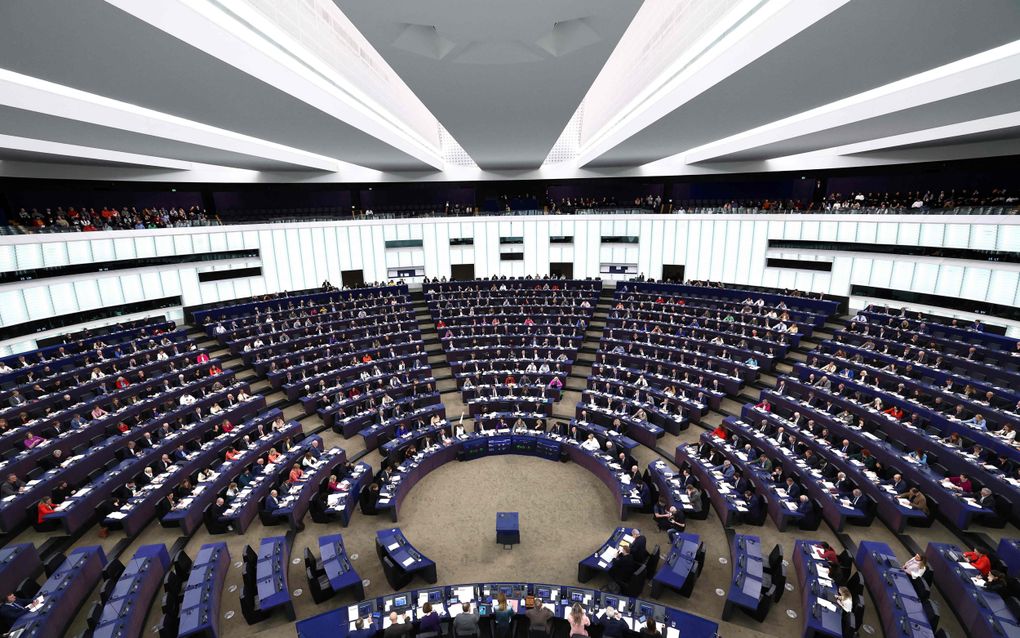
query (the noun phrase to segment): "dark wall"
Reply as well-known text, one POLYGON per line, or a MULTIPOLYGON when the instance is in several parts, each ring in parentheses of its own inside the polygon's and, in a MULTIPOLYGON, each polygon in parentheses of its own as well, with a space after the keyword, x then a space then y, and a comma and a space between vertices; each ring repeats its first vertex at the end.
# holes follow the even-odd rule
POLYGON ((347 190, 322 190, 300 191, 289 188, 285 185, 282 189, 268 186, 260 190, 215 191, 211 194, 216 211, 236 209, 248 210, 257 209, 327 208, 349 209, 351 205, 351 193, 347 190))
POLYGON ((856 192, 882 192, 937 191, 955 189, 976 189, 986 194, 993 189, 1005 188, 1015 192, 1018 186, 1017 182, 1020 163, 1015 161, 1006 165, 977 167, 930 167, 922 169, 915 168, 909 169, 901 167, 894 171, 874 171, 868 174, 829 177, 826 193, 847 195, 856 192))
POLYGON ((643 199, 649 195, 665 197, 665 185, 662 181, 640 183, 614 181, 582 182, 552 185, 547 188, 546 193, 548 197, 556 201, 579 198, 611 198, 616 200, 620 205, 625 206, 632 203, 638 197, 643 199))
POLYGON ((438 183, 383 185, 364 188, 358 191, 362 208, 378 208, 417 205, 430 205, 442 207, 448 202, 452 205, 475 206, 476 190, 473 186, 450 185, 438 183))
POLYGON ((66 209, 69 207, 100 208, 104 206, 111 206, 119 209, 123 207, 149 208, 202 206, 202 194, 198 191, 180 191, 176 192, 158 191, 120 191, 88 190, 83 188, 79 190, 59 190, 55 191, 43 190, 35 190, 7 192, 10 211, 15 213, 22 208, 28 209, 35 208, 40 209, 62 207, 66 209))

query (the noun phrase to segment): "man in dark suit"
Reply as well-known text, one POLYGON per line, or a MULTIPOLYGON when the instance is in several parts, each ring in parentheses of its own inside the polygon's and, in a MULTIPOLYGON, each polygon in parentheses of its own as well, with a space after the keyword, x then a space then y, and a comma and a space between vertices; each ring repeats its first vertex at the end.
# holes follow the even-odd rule
POLYGON ((802 514, 803 514, 805 518, 811 517, 813 513, 812 506, 810 500, 807 495, 800 495, 797 507, 797 511, 802 514))
POLYGON ((642 536, 639 529, 635 528, 631 530, 631 536, 635 539, 631 542, 630 553, 637 564, 644 564, 647 560, 649 556, 646 545, 646 537, 642 536))
POLYGON ((890 484, 893 489, 894 493, 900 494, 907 492, 909 487, 907 483, 903 478, 901 474, 897 473, 898 474, 894 474, 893 478, 890 484))
POLYGON ((375 635, 376 631, 375 627, 370 626, 366 628, 364 619, 358 618, 355 622, 355 631, 348 633, 348 638, 371 638, 375 635))
POLYGON ((799 484, 795 482, 792 477, 787 477, 785 490, 786 489, 789 501, 797 501, 802 494, 802 490, 799 484))
POLYGON ((742 472, 738 470, 734 474, 734 479, 733 479, 736 492, 740 495, 751 488, 751 482, 747 478, 743 476, 742 472))
POLYGON ((629 630, 628 624, 621 619, 619 610, 614 608, 607 611, 601 622, 603 629, 602 634, 604 638, 622 638, 629 630))
POLYGON ((5 629, 9 629, 18 618, 29 612, 28 607, 31 601, 27 599, 16 597, 14 593, 8 594, 4 603, 0 607, 0 619, 3 623, 5 629))
POLYGON ((744 492, 744 497, 747 503, 747 511, 745 514, 745 521, 753 524, 757 524, 764 521, 766 514, 766 508, 764 499, 760 495, 749 490, 744 492))
POLYGON ((263 509, 268 512, 273 512, 279 508, 278 501, 278 493, 276 490, 272 490, 269 495, 265 498, 264 507, 263 509))
POLYGON ((621 543, 618 553, 609 568, 609 574, 616 583, 622 587, 626 585, 630 580, 638 567, 637 563, 631 554, 629 546, 621 543))
POLYGON ((389 615, 390 625, 384 630, 383 634, 384 638, 399 638, 410 633, 411 625, 407 620, 406 616, 398 615, 396 611, 391 611, 389 615))

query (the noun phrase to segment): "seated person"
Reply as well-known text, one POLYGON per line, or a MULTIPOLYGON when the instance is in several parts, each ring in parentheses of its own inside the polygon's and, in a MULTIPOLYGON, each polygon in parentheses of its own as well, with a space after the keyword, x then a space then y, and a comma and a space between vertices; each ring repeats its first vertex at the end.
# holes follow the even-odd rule
POLYGON ((902 568, 912 579, 918 579, 923 577, 927 569, 927 565, 925 557, 920 554, 916 554, 903 565, 902 568))
POLYGON ((964 557, 970 564, 973 567, 979 571, 981 575, 987 577, 991 570, 991 560, 983 549, 976 547, 972 551, 964 553, 964 557))

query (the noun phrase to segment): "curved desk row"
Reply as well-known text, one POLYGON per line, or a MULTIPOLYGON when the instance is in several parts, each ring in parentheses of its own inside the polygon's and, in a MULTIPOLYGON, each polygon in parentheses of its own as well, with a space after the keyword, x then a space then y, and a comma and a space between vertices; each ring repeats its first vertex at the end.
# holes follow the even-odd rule
POLYGON ((18 617, 11 628, 11 633, 26 638, 57 638, 64 635, 80 609, 102 578, 102 572, 107 562, 102 546, 91 546, 78 548, 67 555, 67 557, 41 587, 37 595, 43 601, 41 606, 18 617))
POLYGON ((630 509, 640 509, 642 505, 640 496, 636 495, 617 460, 599 451, 590 451, 581 447, 578 442, 555 435, 533 432, 522 434, 511 434, 506 430, 467 434, 447 446, 437 445, 416 455, 395 468, 394 474, 380 489, 377 511, 389 510, 394 523, 398 520, 399 509, 404 499, 416 483, 434 469, 456 459, 467 460, 493 455, 512 454, 536 456, 550 460, 569 459, 593 473, 613 492, 618 505, 621 520, 626 520, 630 509))
POLYGON ((97 638, 112 638, 137 637, 143 634, 147 615, 153 601, 161 589, 164 576, 170 566, 170 557, 164 544, 155 544, 140 547, 126 566, 105 604, 93 635, 97 638))
MULTIPOLYGON (((298 638, 345 638, 356 631, 355 622, 360 619, 366 629, 356 636, 380 636, 389 625, 388 613, 393 610, 404 618, 409 630, 418 624, 424 603, 429 602, 443 624, 447 624, 461 612, 463 602, 471 603, 471 612, 477 612, 486 624, 491 616, 493 598, 503 593, 514 612, 514 624, 527 623, 528 597, 540 598, 544 606, 554 613, 548 624, 552 635, 565 635, 569 632, 565 618, 574 603, 581 604, 595 629, 602 623, 606 608, 612 607, 620 611, 621 617, 631 631, 639 631, 647 620, 654 620, 662 638, 715 638, 719 628, 717 623, 684 611, 647 600, 580 587, 540 583, 510 582, 441 586, 405 591, 367 600, 357 604, 338 608, 298 622, 296 628, 298 638)), ((448 628, 443 631, 444 635, 452 635, 448 628)))

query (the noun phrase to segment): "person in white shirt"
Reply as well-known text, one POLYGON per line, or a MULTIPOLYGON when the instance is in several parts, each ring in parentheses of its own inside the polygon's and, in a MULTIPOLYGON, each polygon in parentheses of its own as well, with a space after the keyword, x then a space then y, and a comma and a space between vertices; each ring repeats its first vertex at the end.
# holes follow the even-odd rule
POLYGON ((926 573, 926 560, 921 554, 915 554, 913 557, 903 564, 902 569, 913 579, 921 578, 926 573))
POLYGON ((183 406, 189 406, 195 403, 196 399, 192 395, 188 394, 185 394, 180 397, 179 403, 183 406))
POLYGON ((217 324, 217 325, 214 330, 215 334, 220 335, 225 334, 226 330, 222 324, 217 324))
POLYGON ((13 369, 4 362, 0 362, 0 373, 8 373, 13 371, 13 369))
POLYGON ((601 447, 593 434, 589 433, 587 438, 581 443, 581 447, 587 450, 592 451, 597 451, 601 449, 601 447))
POLYGON ((843 610, 843 611, 848 613, 853 611, 853 596, 847 587, 840 586, 836 598, 836 602, 843 610))

